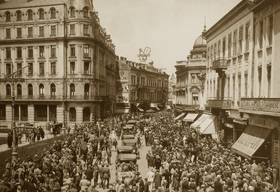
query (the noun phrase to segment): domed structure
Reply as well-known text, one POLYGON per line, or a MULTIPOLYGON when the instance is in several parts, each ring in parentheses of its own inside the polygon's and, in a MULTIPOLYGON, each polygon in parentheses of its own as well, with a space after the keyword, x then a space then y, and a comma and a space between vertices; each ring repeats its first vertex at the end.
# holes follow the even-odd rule
POLYGON ((194 46, 194 48, 197 47, 206 46, 206 39, 202 36, 204 35, 201 35, 195 40, 193 48, 194 46))

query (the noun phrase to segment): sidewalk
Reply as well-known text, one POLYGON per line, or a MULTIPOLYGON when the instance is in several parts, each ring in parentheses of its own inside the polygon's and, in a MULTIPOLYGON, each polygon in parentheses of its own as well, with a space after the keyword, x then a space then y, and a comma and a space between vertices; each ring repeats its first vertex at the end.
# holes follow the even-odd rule
MULTIPOLYGON (((7 144, 3 144, 1 145, 0 146, 0 152, 2 152, 10 150, 10 147, 9 149, 7 144)), ((54 137, 53 134, 47 133, 46 132, 44 139, 39 140, 41 141, 53 138, 54 137)), ((27 145, 32 144, 28 142, 24 139, 21 140, 24 141, 20 144, 18 144, 18 147, 26 146, 27 145)), ((35 141, 34 143, 38 142, 39 141, 35 141)))

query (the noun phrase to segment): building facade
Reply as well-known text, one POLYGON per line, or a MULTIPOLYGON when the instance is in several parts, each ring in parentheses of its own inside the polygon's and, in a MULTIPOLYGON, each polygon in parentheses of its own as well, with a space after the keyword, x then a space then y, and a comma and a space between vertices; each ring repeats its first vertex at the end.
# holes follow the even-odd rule
POLYGON ((169 79, 168 97, 168 104, 169 106, 173 106, 176 102, 176 78, 175 74, 172 74, 169 79))
POLYGON ((244 128, 242 121, 240 126, 238 126, 240 130, 233 132, 233 129, 231 125, 234 119, 241 119, 238 109, 239 109, 241 97, 245 97, 249 96, 250 84, 249 84, 251 73, 252 73, 250 67, 252 63, 253 47, 253 14, 251 11, 252 3, 249 1, 242 1, 206 32, 208 59, 206 81, 206 90, 209 110, 215 115, 217 122, 217 129, 227 142, 231 142, 240 136, 244 128))
POLYGON ((117 78, 117 66, 114 46, 110 38, 100 24, 97 12, 94 11, 92 0, 77 0, 67 1, 61 0, 39 1, 17 0, 10 0, 0 3, 0 80, 1 78, 0 87, 0 118, 1 124, 7 123, 9 125, 12 119, 12 96, 15 95, 15 108, 14 112, 16 121, 41 122, 49 122, 51 121, 69 123, 79 123, 101 117, 105 114, 107 110, 113 109, 114 101, 110 101, 116 86, 114 78, 117 78), (17 73, 14 79, 8 78, 15 72, 17 73), (108 106, 107 109, 102 108, 105 102, 108 106))
MULTIPOLYGON (((278 53, 280 48, 280 2, 275 0, 261 0, 249 1, 243 0, 212 27, 206 33, 208 57, 206 85, 207 99, 207 108, 217 117, 218 121, 217 125, 220 131, 222 130, 224 134, 221 134, 223 141, 232 140, 232 150, 242 156, 247 158, 262 159, 268 159, 274 165, 275 173, 279 174, 275 178, 279 178, 280 158, 279 150, 280 146, 280 101, 280 93, 279 88, 280 78, 279 74, 280 70, 280 57, 278 53)), ((276 179, 273 185, 278 185, 278 179, 276 179)))
POLYGON ((151 108, 163 108, 168 100, 168 80, 169 76, 165 73, 158 69, 153 66, 153 63, 146 64, 133 62, 128 60, 124 57, 120 57, 119 62, 120 84, 118 100, 117 105, 121 106, 126 106, 126 111, 128 110, 128 106, 130 111, 145 110, 151 108))
POLYGON ((187 58, 187 60, 181 61, 177 61, 176 66, 175 64, 176 70, 176 100, 175 104, 178 111, 193 111, 203 109, 205 103, 203 93, 204 95, 204 84, 206 65, 206 41, 204 37, 204 31, 203 34, 198 37, 195 41, 193 48, 190 52, 190 54, 187 58))

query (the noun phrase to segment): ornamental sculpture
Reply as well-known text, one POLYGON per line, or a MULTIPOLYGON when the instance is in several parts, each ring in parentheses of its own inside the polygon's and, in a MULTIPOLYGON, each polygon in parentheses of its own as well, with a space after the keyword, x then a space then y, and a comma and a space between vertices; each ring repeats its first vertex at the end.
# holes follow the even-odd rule
POLYGON ((148 57, 150 57, 151 52, 151 48, 149 47, 147 47, 143 49, 141 48, 140 47, 139 52, 138 57, 140 61, 145 63, 147 61, 148 57))

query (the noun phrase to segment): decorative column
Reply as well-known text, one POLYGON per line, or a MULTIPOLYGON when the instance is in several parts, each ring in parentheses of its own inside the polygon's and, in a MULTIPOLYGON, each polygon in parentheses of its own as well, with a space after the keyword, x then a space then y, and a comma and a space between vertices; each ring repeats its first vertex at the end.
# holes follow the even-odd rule
POLYGON ((76 107, 76 122, 78 123, 82 123, 83 121, 83 108, 81 107, 76 107))
POLYGON ((47 105, 47 122, 51 121, 50 120, 49 109, 49 105, 47 105))

